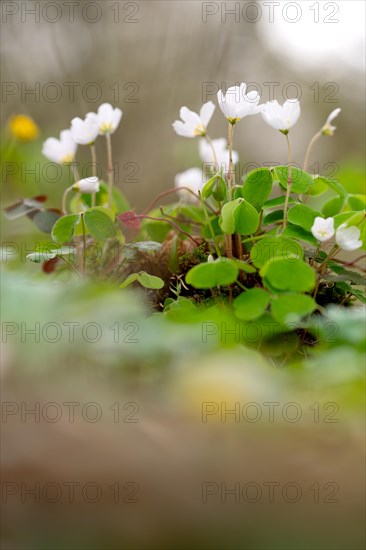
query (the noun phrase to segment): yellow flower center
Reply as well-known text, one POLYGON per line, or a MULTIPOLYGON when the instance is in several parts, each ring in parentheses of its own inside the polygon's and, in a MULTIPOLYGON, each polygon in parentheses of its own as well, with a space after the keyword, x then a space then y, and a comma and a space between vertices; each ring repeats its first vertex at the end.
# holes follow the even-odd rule
POLYGON ((62 163, 64 164, 68 164, 74 161, 74 155, 71 153, 69 154, 64 157, 63 156, 62 163))
POLYGON ((110 133, 113 129, 112 124, 110 123, 105 123, 100 125, 99 130, 102 134, 106 134, 110 133))
POLYGON ((322 134, 326 136, 333 136, 334 132, 329 126, 324 126, 322 130, 322 134))
POLYGON ((194 131, 194 134, 197 136, 204 136, 206 135, 206 131, 203 125, 197 125, 197 126, 194 131))

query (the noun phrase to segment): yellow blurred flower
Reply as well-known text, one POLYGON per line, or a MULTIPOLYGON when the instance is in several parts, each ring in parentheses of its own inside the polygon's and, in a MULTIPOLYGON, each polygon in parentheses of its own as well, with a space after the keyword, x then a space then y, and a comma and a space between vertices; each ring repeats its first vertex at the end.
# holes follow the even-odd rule
POLYGON ((14 115, 10 120, 9 126, 11 132, 14 137, 22 141, 30 141, 34 140, 38 137, 39 133, 39 129, 37 125, 32 118, 26 115, 14 115))

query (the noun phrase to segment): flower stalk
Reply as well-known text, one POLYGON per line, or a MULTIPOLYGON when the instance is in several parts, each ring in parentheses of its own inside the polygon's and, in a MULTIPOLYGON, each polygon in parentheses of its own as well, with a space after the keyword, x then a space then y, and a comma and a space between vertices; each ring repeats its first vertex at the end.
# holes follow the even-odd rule
POLYGON ((218 246, 216 240, 212 225, 208 214, 206 206, 201 193, 199 191, 199 195, 202 208, 208 226, 212 237, 216 253, 219 258, 221 257, 221 254, 218 246))
POLYGON ((288 135, 288 131, 285 135, 287 143, 288 149, 288 177, 286 193, 285 200, 284 208, 283 223, 283 230, 286 228, 287 224, 287 213, 289 200, 291 191, 292 179, 292 151, 290 141, 288 135))
POLYGON ((312 149, 317 140, 321 137, 322 133, 321 131, 318 131, 312 138, 309 143, 306 153, 303 165, 303 171, 306 172, 308 167, 310 155, 312 149))
POLYGON ((235 186, 235 175, 233 172, 233 144, 234 124, 230 122, 229 121, 228 130, 228 136, 229 158, 229 168, 227 176, 228 190, 228 200, 229 202, 232 198, 232 188, 234 184, 235 186))
POLYGON ((106 134, 107 154, 107 167, 108 189, 108 207, 110 208, 112 207, 113 195, 113 167, 112 152, 112 148, 111 137, 109 133, 106 134))
POLYGON ((62 211, 64 215, 67 215, 67 206, 66 208, 67 203, 67 199, 69 192, 73 189, 73 185, 69 187, 64 191, 62 199, 62 211))
POLYGON ((216 153, 212 139, 206 134, 205 137, 211 148, 215 165, 216 166, 215 171, 216 171, 220 168, 218 164, 218 161, 216 153))
MULTIPOLYGON (((90 144, 90 148, 92 163, 92 175, 93 177, 97 177, 97 163, 96 150, 95 143, 91 143, 93 144, 90 144)), ((96 204, 96 194, 94 191, 91 195, 91 205, 93 208, 96 204)))
POLYGON ((86 231, 84 217, 84 213, 81 213, 80 218, 81 216, 82 236, 83 241, 82 254, 82 275, 85 279, 86 269, 86 231))
POLYGON ((70 166, 71 172, 73 176, 75 183, 80 180, 80 177, 79 172, 77 167, 77 163, 73 162, 69 164, 71 165, 70 166))

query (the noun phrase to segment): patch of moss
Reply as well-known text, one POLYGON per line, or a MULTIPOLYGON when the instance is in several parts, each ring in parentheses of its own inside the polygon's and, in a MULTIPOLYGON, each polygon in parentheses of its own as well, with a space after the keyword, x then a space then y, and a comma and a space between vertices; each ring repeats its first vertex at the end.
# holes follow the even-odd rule
POLYGON ((206 262, 208 257, 209 253, 208 247, 206 241, 199 246, 192 251, 194 252, 184 254, 179 257, 179 267, 182 273, 186 273, 190 269, 196 265, 206 262))

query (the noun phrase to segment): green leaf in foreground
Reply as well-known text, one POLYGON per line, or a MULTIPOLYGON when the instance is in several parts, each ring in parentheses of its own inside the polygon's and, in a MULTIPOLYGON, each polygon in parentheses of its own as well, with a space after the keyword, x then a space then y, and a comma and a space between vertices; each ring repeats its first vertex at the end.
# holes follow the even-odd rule
POLYGON ((226 192, 226 184, 222 177, 221 170, 212 177, 206 182, 202 190, 202 195, 203 199, 209 198, 214 192, 218 193, 217 198, 222 201, 225 196, 226 192))
POLYGON ((264 289, 258 288, 252 288, 242 293, 238 298, 235 299, 233 303, 236 317, 244 321, 248 321, 256 319, 262 315, 266 309, 270 301, 270 296, 264 289))
POLYGON ((357 212, 353 211, 346 211, 348 212, 343 212, 335 215, 334 218, 334 226, 336 229, 342 224, 348 222, 348 220, 354 216, 357 212))
POLYGON ((145 272, 141 272, 139 275, 138 282, 144 287, 150 289, 159 289, 163 288, 164 284, 164 281, 160 278, 156 276, 149 275, 149 274, 145 272))
POLYGON ((69 242, 73 239, 75 232, 76 227, 80 220, 80 214, 71 214, 62 217, 57 220, 52 229, 52 233, 51 233, 53 240, 59 243, 64 243, 69 242))
POLYGON ((96 207, 88 210, 83 214, 86 228, 88 232, 94 237, 101 240, 112 238, 116 235, 116 227, 109 214, 105 212, 103 207, 96 207))
POLYGON ((315 272, 309 265, 299 258, 293 257, 288 257, 284 258, 276 258, 273 260, 266 263, 261 270, 261 276, 264 277, 264 282, 268 281, 270 286, 280 291, 310 292, 314 288, 315 284, 315 272))
POLYGON ((337 276, 333 277, 330 275, 325 275, 326 280, 335 281, 349 281, 354 284, 365 286, 366 284, 366 280, 365 275, 353 270, 349 270, 338 264, 333 262, 329 262, 328 266, 330 270, 337 274, 337 276))
POLYGON ((365 294, 363 290, 352 287, 351 285, 343 281, 339 281, 341 282, 337 282, 337 287, 356 297, 361 303, 366 304, 366 298, 365 294))
POLYGON ((338 180, 333 179, 324 177, 319 177, 320 180, 321 178, 322 183, 326 184, 329 188, 336 192, 340 197, 346 198, 348 193, 347 192, 347 191, 342 184, 340 184, 338 180))
MULTIPOLYGON (((292 181, 291 188, 291 192, 301 194, 307 192, 309 188, 313 185, 314 181, 312 176, 308 173, 293 166, 291 172, 292 181)), ((277 176, 281 186, 285 189, 287 189, 288 176, 289 168, 286 166, 277 166, 274 170, 275 176, 277 176)))
POLYGON ((311 313, 316 309, 317 305, 314 299, 308 295, 292 293, 290 294, 285 294, 275 297, 272 302, 271 307, 272 315, 274 319, 281 323, 286 323, 298 322, 303 317, 311 313))
POLYGON ((259 223, 259 214, 255 208, 243 198, 239 198, 224 205, 221 212, 220 225, 223 232, 227 234, 232 234, 237 233, 241 235, 248 235, 252 234, 257 230, 259 223))
POLYGON ((328 186, 326 182, 323 180, 327 179, 320 176, 314 176, 314 181, 313 185, 309 188, 307 194, 311 196, 319 196, 326 192, 328 190, 328 186))
POLYGON ((58 248, 51 250, 43 250, 36 251, 27 255, 26 259, 33 262, 38 263, 42 263, 49 260, 53 259, 57 256, 61 256, 72 255, 76 253, 76 249, 71 246, 66 246, 58 248))
POLYGON ((120 288, 125 288, 131 284, 137 282, 141 284, 144 288, 151 289, 160 289, 164 287, 164 282, 161 278, 154 276, 150 275, 143 271, 141 272, 132 274, 127 277, 120 286, 120 288))
POLYGON ((364 210, 366 206, 366 196, 362 194, 354 194, 348 196, 348 204, 352 210, 364 210))
POLYGON ((343 208, 346 202, 346 199, 342 197, 334 197, 328 201, 323 205, 322 212, 325 218, 326 217, 332 217, 339 213, 343 208))
POLYGON ((264 216, 262 223, 262 225, 271 225, 283 220, 284 211, 282 210, 275 210, 264 216))
POLYGON ((242 271, 246 273, 255 273, 256 271, 256 269, 250 264, 242 260, 234 259, 230 260, 234 262, 238 267, 240 271, 242 271))
MULTIPOLYGON (((113 186, 112 195, 112 210, 118 213, 122 213, 126 211, 130 210, 130 206, 127 200, 121 192, 116 186, 113 186)), ((101 206, 107 204, 108 204, 109 186, 104 181, 100 181, 100 189, 96 196, 96 204, 101 206)), ((91 194, 82 194, 83 203, 90 207, 91 207, 91 194)), ((127 164, 130 164, 129 170, 130 172, 129 178, 133 177, 132 170, 136 167, 131 163, 127 163, 124 167, 128 168, 127 164)), ((131 178, 130 180, 131 184, 133 181, 131 178)), ((127 178, 125 181, 127 182, 127 178)))
POLYGON ((316 217, 322 217, 322 214, 318 211, 307 205, 300 204, 294 206, 289 209, 288 214, 288 221, 293 224, 301 227, 307 231, 311 231, 314 221, 316 217))
POLYGON ((282 237, 291 237, 299 240, 304 241, 316 246, 318 242, 315 238, 310 231, 307 231, 298 225, 288 224, 286 228, 282 233, 282 237))
POLYGON ((242 197, 258 210, 260 209, 271 193, 272 187, 272 176, 271 171, 267 168, 260 168, 249 172, 245 179, 242 190, 242 197))
MULTIPOLYGON (((284 205, 285 201, 285 195, 281 195, 281 196, 270 199, 266 201, 263 205, 263 209, 268 209, 283 205, 284 205)), ((289 197, 289 204, 292 204, 297 202, 291 197, 289 197)))
POLYGON ((257 267, 260 268, 270 260, 279 257, 294 257, 303 258, 303 251, 301 245, 292 239, 280 236, 282 237, 266 237, 257 242, 253 247, 250 254, 252 263, 257 267))
POLYGON ((214 288, 218 286, 225 286, 234 283, 238 277, 239 269, 235 262, 225 258, 220 258, 212 262, 203 263, 193 267, 187 274, 185 279, 187 284, 200 289, 207 289, 214 288))

